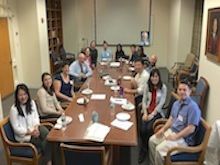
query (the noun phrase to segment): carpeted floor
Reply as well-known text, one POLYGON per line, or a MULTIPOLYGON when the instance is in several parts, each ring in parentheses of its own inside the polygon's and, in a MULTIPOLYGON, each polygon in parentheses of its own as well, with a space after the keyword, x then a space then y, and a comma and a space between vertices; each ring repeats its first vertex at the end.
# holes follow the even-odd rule
MULTIPOLYGON (((121 160, 120 164, 133 165, 138 165, 138 155, 139 147, 137 146, 135 147, 122 147, 120 151, 120 156, 121 160)), ((11 106, 14 102, 14 96, 12 95, 3 100, 2 104, 3 108, 3 112, 4 116, 6 116, 10 113, 9 112, 11 106)), ((169 92, 170 91, 172 90, 172 87, 171 83, 168 82, 168 70, 165 68, 160 68, 160 69, 162 80, 167 86, 169 92)), ((0 159, 1 165, 5 165, 7 164, 5 159, 4 150, 1 143, 1 139, 0 142, 0 159)), ((30 91, 32 99, 33 98, 35 98, 37 90, 38 89, 31 89, 30 91)), ((147 165, 148 160, 147 159, 141 164, 146 165, 147 165)), ((167 100, 169 100, 169 96, 168 94, 167 100)))

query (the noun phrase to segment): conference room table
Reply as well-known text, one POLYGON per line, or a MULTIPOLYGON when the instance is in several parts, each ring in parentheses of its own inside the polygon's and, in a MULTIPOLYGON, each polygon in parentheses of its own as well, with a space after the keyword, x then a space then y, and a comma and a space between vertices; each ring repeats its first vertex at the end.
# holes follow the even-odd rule
MULTIPOLYGON (((137 146, 137 133, 136 114, 135 110, 129 111, 125 111, 131 115, 130 121, 134 124, 127 131, 111 126, 111 122, 116 118, 116 114, 124 111, 120 105, 115 105, 114 109, 110 105, 110 96, 116 96, 117 98, 117 93, 111 90, 110 87, 105 85, 103 80, 100 75, 107 73, 114 79, 117 79, 126 75, 131 75, 128 69, 130 65, 124 64, 119 67, 111 67, 108 65, 98 65, 93 71, 92 77, 88 78, 81 88, 79 92, 77 92, 75 97, 65 111, 65 115, 72 117, 72 123, 68 124, 65 130, 58 130, 53 128, 49 133, 47 137, 48 141, 56 143, 62 143, 60 142, 69 143, 79 144, 86 143, 84 144, 90 143, 113 146, 115 148, 115 152, 113 156, 115 161, 120 158, 118 154, 120 146, 137 146), (110 127, 110 131, 107 135, 103 142, 97 142, 89 141, 84 138, 87 129, 91 124, 93 110, 98 113, 98 122, 105 125, 110 127), (106 96, 105 100, 90 100, 91 95, 87 96, 89 100, 88 104, 83 105, 77 104, 77 99, 86 96, 81 93, 82 90, 87 88, 88 84, 87 81, 89 81, 89 88, 93 90, 93 94, 105 94, 106 96), (84 122, 80 122, 78 115, 82 113, 84 117, 84 122)), ((123 98, 125 98, 130 102, 134 104, 134 94, 124 94, 123 98)), ((131 82, 122 78, 121 81, 121 86, 130 88, 131 82)))

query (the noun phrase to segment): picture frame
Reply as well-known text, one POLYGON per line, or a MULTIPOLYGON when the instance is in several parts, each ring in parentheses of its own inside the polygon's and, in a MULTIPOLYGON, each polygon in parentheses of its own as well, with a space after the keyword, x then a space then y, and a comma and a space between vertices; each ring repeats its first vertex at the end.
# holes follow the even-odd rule
POLYGON ((220 8, 213 8, 208 10, 208 16, 207 31, 206 42, 206 46, 205 53, 208 59, 215 62, 220 62, 220 8))
POLYGON ((149 46, 150 44, 150 32, 148 31, 141 31, 140 34, 140 40, 139 45, 144 46, 149 46))

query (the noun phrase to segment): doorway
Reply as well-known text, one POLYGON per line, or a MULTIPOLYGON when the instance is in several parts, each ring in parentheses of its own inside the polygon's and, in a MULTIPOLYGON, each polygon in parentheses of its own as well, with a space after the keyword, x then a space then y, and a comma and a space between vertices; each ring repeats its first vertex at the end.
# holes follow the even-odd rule
POLYGON ((0 91, 2 98, 4 98, 12 93, 13 93, 14 89, 13 75, 12 68, 12 64, 10 48, 9 32, 8 27, 8 23, 7 18, 0 18, 0 91))

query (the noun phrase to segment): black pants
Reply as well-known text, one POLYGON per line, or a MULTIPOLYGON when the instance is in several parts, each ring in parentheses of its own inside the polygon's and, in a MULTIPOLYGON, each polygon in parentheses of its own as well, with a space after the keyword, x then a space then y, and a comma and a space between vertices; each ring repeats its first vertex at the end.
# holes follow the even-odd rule
POLYGON ((158 114, 154 116, 151 120, 147 121, 142 121, 140 133, 141 137, 140 148, 141 150, 139 151, 143 152, 147 152, 148 150, 148 142, 150 137, 154 134, 153 127, 154 122, 158 119, 162 117, 160 114, 161 113, 156 113, 158 114))

